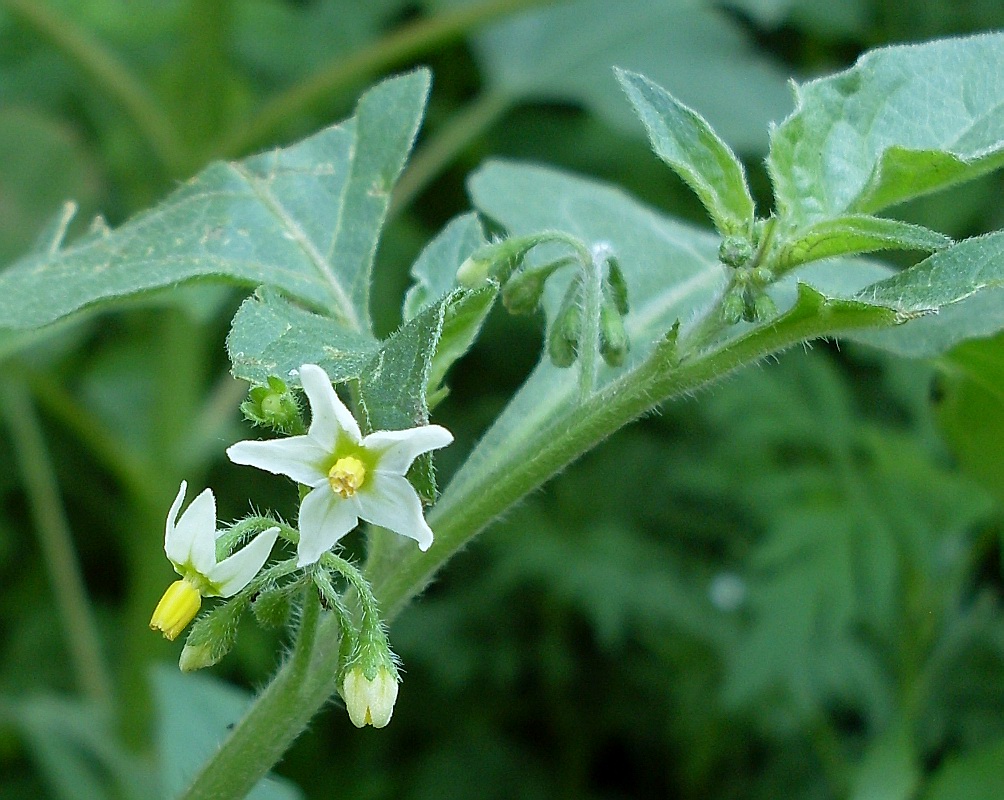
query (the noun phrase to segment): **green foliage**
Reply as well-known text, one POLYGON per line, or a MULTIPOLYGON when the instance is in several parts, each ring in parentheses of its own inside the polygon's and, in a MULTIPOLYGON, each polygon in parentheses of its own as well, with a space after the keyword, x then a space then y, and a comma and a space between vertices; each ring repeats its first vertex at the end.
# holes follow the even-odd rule
MULTIPOLYGON (((303 789, 269 776, 251 797, 637 797, 943 800, 1000 796, 1004 701, 1001 598, 1001 253, 1001 33, 872 50, 846 71, 796 85, 796 111, 766 134, 786 110, 785 78, 830 73, 868 46, 1004 25, 999 6, 862 0, 825 10, 802 0, 669 4, 655 0, 475 0, 283 2, 4 0, 0 27, 1 255, 23 256, 0 274, 0 352, 6 360, 4 459, 0 521, 0 795, 92 798, 177 796, 205 762, 217 769, 233 741, 244 742, 238 780, 252 786, 340 687, 354 597, 330 592, 310 659, 310 607, 297 604, 309 576, 282 562, 289 582, 249 589, 236 606, 214 605, 190 640, 224 678, 150 668, 179 654, 145 628, 171 570, 162 555, 164 515, 180 479, 217 488, 221 521, 268 509, 294 520, 297 498, 288 485, 222 467, 223 449, 240 437, 238 405, 296 385, 301 364, 321 364, 367 429, 405 428, 436 417, 458 440, 436 457, 444 488, 429 516, 437 541, 427 554, 380 530, 351 538, 388 620, 482 527, 495 523, 388 632, 406 667, 392 725, 375 737, 351 729, 340 709, 299 738, 279 768, 303 789), (820 335, 868 343, 806 353, 772 354, 820 335), (597 443, 665 399, 694 394, 607 441, 597 443), (657 153, 698 196, 692 197, 642 148, 643 127, 657 153), (438 79, 415 158, 406 169, 431 86, 428 60, 438 79), (679 221, 700 216, 701 203, 719 233, 679 221), (934 370, 879 354, 936 358, 934 370), (849 257, 898 250, 895 263, 849 257), (517 153, 555 166, 485 157, 517 153), (230 683, 269 688, 257 701, 230 683), (78 658, 81 635, 98 658, 78 658)), ((432 459, 422 456, 408 474, 426 502, 438 498, 432 459)))
POLYGON ((699 196, 717 230, 724 236, 741 235, 751 236, 754 219, 754 207, 742 165, 728 147, 714 132, 701 116, 677 101, 660 87, 641 75, 620 71, 617 75, 637 113, 645 125, 656 152, 699 196))

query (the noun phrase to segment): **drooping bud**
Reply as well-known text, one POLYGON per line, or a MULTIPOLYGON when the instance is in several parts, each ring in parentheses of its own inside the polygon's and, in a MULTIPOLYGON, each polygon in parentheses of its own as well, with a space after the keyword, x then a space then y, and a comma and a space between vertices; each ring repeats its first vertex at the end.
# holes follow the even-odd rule
POLYGON ((533 313, 539 305, 547 279, 557 270, 575 262, 573 258, 565 257, 536 268, 526 268, 514 274, 504 285, 502 291, 502 300, 507 310, 514 315, 533 313))
POLYGON ((251 608, 256 619, 263 627, 276 629, 281 628, 288 622, 292 609, 292 599, 293 587, 289 586, 275 587, 261 591, 252 603, 251 608))
POLYGON ((605 278, 605 291, 609 291, 611 299, 620 315, 627 315, 629 308, 627 283, 616 257, 611 255, 607 260, 608 272, 605 278))
POLYGON ((361 665, 356 665, 347 672, 343 681, 342 694, 351 721, 358 729, 370 724, 376 728, 385 727, 390 721, 398 693, 398 678, 394 669, 382 666, 375 669, 369 678, 361 665))
POLYGON ((183 649, 179 662, 180 669, 186 672, 201 669, 218 663, 232 648, 235 643, 239 619, 248 604, 244 598, 237 598, 221 605, 202 617, 195 623, 183 649))
POLYGON ((581 302, 582 284, 581 273, 577 273, 566 293, 549 333, 548 350, 552 363, 559 368, 571 367, 577 357, 582 328, 582 315, 581 302))
POLYGON ((753 299, 752 318, 750 321, 757 322, 765 322, 777 315, 777 308, 772 298, 764 292, 758 292, 753 299))
POLYGON ((629 349, 629 342, 622 316, 618 309, 610 292, 605 291, 600 313, 600 353, 604 360, 609 366, 618 367, 623 364, 629 349))

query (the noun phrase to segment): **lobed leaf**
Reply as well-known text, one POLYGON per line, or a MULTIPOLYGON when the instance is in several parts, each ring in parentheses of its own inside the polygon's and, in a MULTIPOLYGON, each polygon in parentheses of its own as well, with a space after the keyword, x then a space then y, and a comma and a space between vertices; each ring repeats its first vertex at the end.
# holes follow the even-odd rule
POLYGON ((360 97, 355 116, 288 148, 258 155, 240 162, 212 164, 153 209, 133 218, 117 230, 94 235, 59 251, 30 255, 0 274, 0 313, 3 329, 24 330, 47 325, 82 309, 106 307, 129 296, 199 278, 215 278, 246 285, 273 285, 310 308, 328 313, 345 327, 362 332, 369 331, 368 297, 371 267, 392 188, 410 150, 422 116, 429 85, 429 72, 419 70, 381 83, 360 97))
POLYGON ((772 132, 768 164, 780 216, 797 226, 846 213, 867 213, 976 177, 1004 163, 1004 33, 995 33, 914 45, 883 48, 867 53, 849 70, 796 87, 796 110, 772 132))
POLYGON ((645 127, 654 150, 688 185, 698 196, 708 212, 717 230, 723 235, 751 235, 755 210, 741 162, 701 116, 678 101, 661 87, 639 74, 617 69, 616 74, 645 127))

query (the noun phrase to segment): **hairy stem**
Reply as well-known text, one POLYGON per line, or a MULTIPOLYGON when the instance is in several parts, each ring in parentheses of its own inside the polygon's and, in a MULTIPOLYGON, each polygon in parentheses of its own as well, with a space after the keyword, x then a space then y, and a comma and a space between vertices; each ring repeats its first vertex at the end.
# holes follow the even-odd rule
MULTIPOLYGON (((726 343, 680 362, 671 336, 658 345, 648 361, 591 395, 587 401, 573 406, 547 429, 499 454, 487 468, 473 477, 459 472, 428 516, 436 535, 436 543, 426 554, 413 550, 384 570, 381 563, 370 564, 374 593, 389 622, 426 586, 436 572, 459 550, 504 511, 619 428, 664 401, 699 388, 737 368, 796 343, 838 331, 875 324, 875 317, 809 305, 795 308, 775 324, 764 325, 726 343)), ((339 655, 339 625, 333 617, 327 614, 319 625, 316 646, 302 684, 293 679, 290 664, 286 664, 199 775, 183 798, 224 800, 243 797, 288 748, 318 710, 337 690, 339 655)))
POLYGON ((69 648, 71 660, 81 691, 91 699, 102 704, 108 704, 112 698, 111 681, 101 654, 100 642, 82 575, 76 557, 70 530, 59 494, 57 480, 35 409, 24 381, 18 377, 16 368, 5 377, 2 387, 2 408, 14 443, 40 545, 50 576, 69 648))

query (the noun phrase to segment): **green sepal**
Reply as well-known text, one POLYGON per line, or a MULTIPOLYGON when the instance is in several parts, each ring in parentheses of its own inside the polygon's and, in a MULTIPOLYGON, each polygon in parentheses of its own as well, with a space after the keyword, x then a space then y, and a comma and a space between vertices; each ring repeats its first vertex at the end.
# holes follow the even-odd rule
POLYGON ((741 162, 713 130, 707 121, 696 112, 679 102, 661 87, 639 74, 615 69, 616 75, 645 126, 655 153, 676 172, 697 195, 708 212, 717 230, 724 236, 735 235, 748 237, 752 234, 755 208, 741 162))

